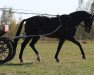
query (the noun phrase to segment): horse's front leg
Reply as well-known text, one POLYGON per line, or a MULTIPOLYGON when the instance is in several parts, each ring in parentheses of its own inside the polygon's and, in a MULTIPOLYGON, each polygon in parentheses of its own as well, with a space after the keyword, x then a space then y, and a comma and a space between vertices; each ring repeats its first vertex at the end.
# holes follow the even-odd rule
POLYGON ((72 37, 68 39, 70 41, 79 46, 82 56, 82 58, 86 60, 85 54, 81 45, 74 37, 72 37))
POLYGON ((55 58, 58 63, 59 62, 58 55, 63 44, 65 40, 66 39, 60 39, 59 42, 57 49, 57 53, 56 51, 55 58))

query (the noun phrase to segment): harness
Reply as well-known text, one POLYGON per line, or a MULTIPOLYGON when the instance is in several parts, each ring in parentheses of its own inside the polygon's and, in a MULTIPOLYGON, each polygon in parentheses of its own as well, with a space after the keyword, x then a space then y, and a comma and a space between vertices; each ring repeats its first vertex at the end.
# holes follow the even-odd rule
POLYGON ((51 35, 57 31, 62 27, 62 23, 59 15, 57 15, 59 26, 52 32, 46 34, 38 35, 29 35, 21 36, 17 36, 13 39, 25 38, 35 37, 40 36, 47 36, 51 35))

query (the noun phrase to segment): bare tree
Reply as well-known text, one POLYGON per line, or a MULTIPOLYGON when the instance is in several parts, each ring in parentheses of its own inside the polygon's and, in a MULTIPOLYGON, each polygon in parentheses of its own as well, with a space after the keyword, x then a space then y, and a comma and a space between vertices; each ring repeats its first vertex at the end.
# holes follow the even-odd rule
POLYGON ((78 6, 77 11, 84 9, 82 8, 83 2, 83 0, 78 0, 78 6))
POLYGON ((90 11, 94 16, 94 0, 92 0, 90 11))
POLYGON ((12 8, 3 8, 2 10, 1 21, 1 25, 0 23, 1 26, 0 27, 2 27, 7 24, 8 25, 10 25, 13 19, 13 17, 12 8))
POLYGON ((17 24, 16 26, 16 20, 12 17, 14 16, 13 13, 12 8, 2 8, 1 22, 0 25, 0 32, 3 32, 1 31, 5 32, 4 31, 3 27, 4 29, 4 25, 9 25, 9 27, 10 31, 5 34, 5 36, 10 37, 14 36, 15 34, 15 32, 17 28, 16 29, 17 24))

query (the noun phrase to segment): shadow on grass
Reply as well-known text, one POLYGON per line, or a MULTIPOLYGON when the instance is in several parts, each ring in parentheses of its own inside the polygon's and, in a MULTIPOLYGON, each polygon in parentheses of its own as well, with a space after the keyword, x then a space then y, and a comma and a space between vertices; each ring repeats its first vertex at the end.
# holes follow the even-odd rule
POLYGON ((7 63, 0 65, 1 66, 21 66, 26 65, 26 66, 34 64, 32 62, 30 63, 7 63))

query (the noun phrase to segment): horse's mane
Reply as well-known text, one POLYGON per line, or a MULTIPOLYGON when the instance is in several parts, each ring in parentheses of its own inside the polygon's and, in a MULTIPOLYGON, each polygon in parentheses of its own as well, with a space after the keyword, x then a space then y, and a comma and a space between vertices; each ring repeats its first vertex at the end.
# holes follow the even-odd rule
POLYGON ((69 14, 69 15, 73 17, 77 16, 78 17, 82 16, 85 17, 85 16, 88 17, 86 16, 90 17, 91 15, 89 12, 85 11, 75 11, 77 12, 73 12, 69 14))

